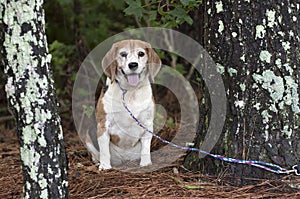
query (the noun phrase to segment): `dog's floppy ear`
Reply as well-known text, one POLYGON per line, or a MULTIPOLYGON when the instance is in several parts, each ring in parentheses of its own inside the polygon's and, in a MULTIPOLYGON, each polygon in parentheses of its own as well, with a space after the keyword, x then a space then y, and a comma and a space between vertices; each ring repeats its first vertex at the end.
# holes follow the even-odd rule
POLYGON ((159 57, 156 52, 152 49, 150 44, 148 44, 147 47, 147 51, 148 59, 147 64, 148 62, 148 68, 151 80, 152 80, 153 83, 155 77, 158 73, 161 67, 161 61, 159 57))
POLYGON ((103 71, 107 77, 109 77, 112 83, 115 80, 117 71, 117 62, 116 58, 117 50, 117 45, 115 44, 113 44, 111 48, 106 54, 103 58, 102 61, 102 65, 103 71))

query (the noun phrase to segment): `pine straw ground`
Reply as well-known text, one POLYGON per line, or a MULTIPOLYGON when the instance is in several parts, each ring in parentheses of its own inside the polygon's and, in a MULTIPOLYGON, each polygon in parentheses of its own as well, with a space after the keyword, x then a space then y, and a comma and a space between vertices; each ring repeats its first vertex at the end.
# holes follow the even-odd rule
MULTIPOLYGON (((184 169, 179 162, 166 168, 153 172, 140 174, 128 173, 116 170, 102 171, 98 171, 96 166, 91 163, 89 155, 83 146, 76 133, 67 131, 65 134, 65 141, 68 154, 69 164, 69 198, 79 199, 82 198, 176 198, 300 198, 300 193, 290 188, 288 184, 300 184, 300 179, 292 176, 284 177, 280 180, 273 181, 269 180, 256 180, 256 184, 239 187, 234 187, 229 180, 230 177, 213 177, 191 172, 184 169), (176 168, 178 172, 174 172, 174 168, 176 168)), ((0 198, 20 198, 22 193, 22 177, 17 139, 14 130, 5 130, 0 128, 0 198)))

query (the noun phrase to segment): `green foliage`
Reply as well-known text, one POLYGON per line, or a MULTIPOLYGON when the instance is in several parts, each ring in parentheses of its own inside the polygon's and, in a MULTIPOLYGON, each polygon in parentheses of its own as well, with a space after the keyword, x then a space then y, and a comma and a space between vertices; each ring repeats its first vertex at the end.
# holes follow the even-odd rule
POLYGON ((61 66, 68 64, 68 63, 73 55, 74 55, 75 50, 75 46, 73 45, 67 45, 56 40, 54 42, 49 45, 49 52, 51 53, 52 57, 52 64, 57 68, 53 69, 59 74, 57 75, 64 75, 65 73, 65 72, 61 66))
POLYGON ((187 72, 186 68, 181 64, 177 64, 176 67, 176 69, 180 74, 185 75, 187 72))
POLYGON ((142 6, 141 1, 127 0, 124 1, 129 5, 124 11, 126 14, 127 15, 133 15, 139 19, 139 20, 141 19, 143 15, 147 13, 147 9, 146 11, 142 6))
POLYGON ((86 114, 88 118, 91 118, 94 113, 94 108, 95 107, 91 106, 82 105, 84 113, 85 114, 86 114))
POLYGON ((45 6, 47 25, 47 33, 50 43, 56 40, 65 44, 75 45, 81 38, 81 42, 86 42, 85 45, 90 49, 94 47, 102 41, 106 39, 113 34, 123 31, 126 27, 134 25, 134 21, 129 18, 124 18, 122 11, 125 9, 125 5, 124 1, 118 0, 113 1, 105 0, 92 0, 88 1, 84 0, 53 0, 45 2, 45 6))
POLYGON ((63 43, 56 40, 50 44, 49 45, 49 52, 52 56, 51 65, 52 63, 52 68, 54 76, 54 80, 57 94, 61 97, 61 98, 65 98, 65 103, 66 102, 70 102, 69 98, 64 97, 69 94, 67 90, 66 89, 66 82, 68 78, 75 76, 75 73, 70 75, 68 72, 69 68, 69 66, 73 64, 74 59, 72 58, 76 57, 76 49, 74 45, 68 45, 63 43))
POLYGON ((173 118, 171 117, 169 117, 166 121, 166 126, 171 128, 175 128, 175 122, 173 118))
POLYGON ((46 32, 49 45, 49 51, 52 56, 52 66, 55 85, 59 99, 63 99, 66 104, 71 100, 72 87, 80 64, 89 52, 92 49, 101 42, 111 36, 122 31, 127 28, 135 24, 134 19, 128 17, 124 17, 125 2, 121 0, 116 0, 112 1, 108 0, 92 0, 88 1, 84 0, 54 0, 50 1, 46 1, 44 6, 46 17, 46 32))
POLYGON ((174 0, 169 1, 159 0, 158 1, 154 0, 125 0, 127 7, 124 11, 127 16, 134 16, 139 22, 143 22, 147 25, 164 27, 165 28, 171 28, 178 27, 182 24, 186 22, 190 25, 193 23, 193 19, 189 15, 190 12, 196 9, 198 9, 202 1, 200 0, 182 0, 178 1, 174 0))

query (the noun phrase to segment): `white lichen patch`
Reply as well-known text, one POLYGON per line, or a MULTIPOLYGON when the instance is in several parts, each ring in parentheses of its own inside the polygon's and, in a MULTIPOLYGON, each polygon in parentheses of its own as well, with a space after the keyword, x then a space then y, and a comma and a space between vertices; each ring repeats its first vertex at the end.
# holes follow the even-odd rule
POLYGON ((42 147, 47 147, 47 142, 44 136, 38 136, 37 141, 38 139, 38 144, 42 147))
POLYGON ((241 91, 243 91, 243 93, 246 89, 246 85, 243 83, 241 84, 240 85, 241 91))
POLYGON ((257 103, 253 106, 256 110, 260 110, 261 108, 261 103, 257 103))
POLYGON ((58 138, 59 140, 63 140, 63 130, 61 125, 59 125, 59 129, 60 131, 58 132, 62 132, 58 134, 58 138))
POLYGON ((217 70, 220 74, 224 74, 225 70, 225 67, 219 63, 216 63, 216 66, 217 70))
POLYGON ((231 77, 236 74, 237 74, 238 71, 236 69, 232 68, 228 68, 227 73, 228 71, 228 73, 231 77))
POLYGON ((281 100, 283 99, 284 94, 285 90, 283 80, 283 78, 279 76, 276 76, 273 71, 269 70, 267 70, 263 72, 262 75, 257 74, 253 74, 252 76, 255 82, 259 84, 265 89, 269 92, 270 96, 275 103, 277 103, 281 100))
MULTIPOLYGON (((269 70, 267 70, 262 73, 262 75, 258 74, 253 74, 253 78, 256 83, 269 92, 270 97, 272 98, 272 102, 277 103, 279 108, 279 109, 283 110, 285 105, 291 107, 294 113, 300 113, 299 101, 298 94, 299 96, 298 89, 298 85, 295 79, 291 76, 283 76, 285 77, 276 76, 273 71, 269 70)), ((275 105, 273 105, 268 109, 276 113, 278 111, 275 105)))
POLYGON ((276 17, 276 11, 272 10, 268 10, 266 11, 267 21, 268 21, 267 25, 272 28, 275 24, 275 18, 276 20, 275 15, 276 17))
POLYGON ((13 95, 15 91, 13 83, 13 77, 8 77, 7 80, 7 82, 5 86, 5 89, 8 96, 13 95))
POLYGON ((282 66, 286 69, 285 70, 289 72, 289 75, 292 75, 294 71, 292 67, 287 63, 286 63, 282 66))
POLYGON ((223 9, 223 5, 222 1, 218 1, 216 2, 215 3, 216 9, 216 13, 219 13, 225 11, 223 9))
POLYGON ((35 109, 35 120, 42 124, 44 124, 46 121, 51 119, 52 117, 51 111, 50 111, 46 109, 35 108, 34 111, 35 109))
POLYGON ((296 22, 297 21, 297 17, 295 16, 292 17, 293 22, 296 22))
POLYGON ((285 35, 285 33, 281 31, 278 31, 278 35, 282 36, 283 38, 285 35))
POLYGON ((235 135, 239 135, 240 131, 240 128, 241 124, 239 122, 238 125, 236 129, 235 135))
POLYGON ((220 32, 221 34, 224 29, 224 25, 222 20, 219 20, 218 23, 219 25, 218 30, 219 34, 220 32))
POLYGON ((240 58, 241 61, 245 62, 246 58, 245 60, 245 54, 243 54, 240 58))
POLYGON ((272 54, 270 53, 266 50, 262 50, 260 53, 259 57, 261 61, 268 63, 272 62, 271 61, 272 54))
POLYGON ((277 18, 280 25, 282 22, 282 16, 278 16, 277 18))
POLYGON ((292 37, 296 36, 295 35, 293 31, 291 29, 289 32, 289 36, 292 37))
POLYGON ((41 193, 40 198, 44 199, 48 199, 49 198, 48 194, 48 190, 46 189, 42 190, 41 193))
POLYGON ((272 106, 269 107, 269 110, 275 112, 273 113, 278 113, 278 109, 277 109, 275 104, 274 103, 270 105, 272 106))
POLYGON ((264 135, 265 139, 265 143, 266 141, 267 143, 270 138, 270 134, 268 128, 269 130, 269 125, 266 125, 265 129, 264 133, 265 131, 265 137, 264 135))
POLYGON ((242 100, 238 100, 234 102, 235 106, 238 108, 243 109, 245 105, 245 102, 242 100))
POLYGON ((282 45, 285 51, 288 51, 290 48, 290 42, 286 41, 287 42, 282 42, 282 45))
POLYGON ((211 13, 211 9, 210 7, 207 11, 207 14, 210 15, 211 13))
POLYGON ((286 125, 286 126, 283 127, 282 133, 287 136, 288 139, 290 139, 292 135, 293 131, 290 127, 286 125))
POLYGON ((272 117, 268 112, 269 111, 265 110, 263 111, 262 111, 261 115, 263 119, 263 123, 265 124, 269 124, 268 123, 272 117))
POLYGON ((284 77, 286 84, 286 88, 287 86, 285 93, 286 91, 286 96, 284 97, 284 101, 286 105, 291 105, 291 107, 294 113, 296 114, 300 113, 299 100, 298 95, 299 97, 299 92, 298 94, 299 89, 298 84, 296 80, 290 76, 286 76, 284 77))
POLYGON ((276 64, 277 68, 281 68, 282 66, 282 62, 280 58, 277 58, 275 61, 275 66, 276 64))
POLYGON ((33 143, 34 139, 35 141, 37 137, 38 136, 36 131, 30 126, 25 126, 22 130, 22 132, 25 132, 22 134, 22 138, 25 145, 29 145, 33 143))
POLYGON ((41 189, 45 189, 46 188, 48 183, 47 184, 47 180, 44 178, 43 174, 39 174, 39 178, 38 176, 39 180, 39 182, 38 182, 41 189))
POLYGON ((257 25, 256 28, 255 39, 261 39, 265 37, 266 31, 264 26, 262 25, 257 25))
POLYGON ((32 180, 36 182, 37 182, 38 178, 37 179, 38 168, 39 170, 40 159, 41 157, 39 153, 36 153, 35 148, 34 150, 33 146, 28 146, 30 147, 24 147, 20 148, 21 158, 23 162, 23 164, 29 168, 29 175, 32 180))

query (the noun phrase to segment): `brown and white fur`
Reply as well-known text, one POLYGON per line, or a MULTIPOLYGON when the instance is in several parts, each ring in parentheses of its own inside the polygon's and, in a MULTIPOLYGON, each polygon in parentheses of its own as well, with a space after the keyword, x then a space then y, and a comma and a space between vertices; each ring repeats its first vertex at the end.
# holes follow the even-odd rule
POLYGON ((128 107, 139 120, 144 125, 150 130, 153 130, 154 111, 155 107, 150 81, 149 79, 153 80, 159 71, 161 66, 161 61, 149 43, 138 40, 124 40, 114 44, 104 57, 102 61, 103 70, 108 78, 108 90, 99 98, 96 109, 97 131, 97 140, 99 147, 99 151, 94 148, 90 139, 86 139, 86 144, 93 156, 93 159, 99 162, 99 170, 108 169, 115 165, 122 165, 123 162, 135 160, 140 160, 140 166, 152 165, 150 150, 152 135, 140 128, 125 109, 122 103, 122 92, 118 85, 127 90, 125 101, 128 107))

